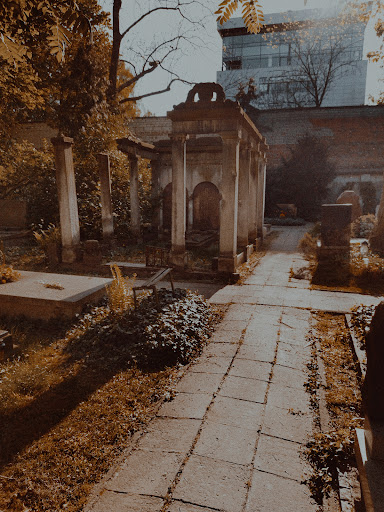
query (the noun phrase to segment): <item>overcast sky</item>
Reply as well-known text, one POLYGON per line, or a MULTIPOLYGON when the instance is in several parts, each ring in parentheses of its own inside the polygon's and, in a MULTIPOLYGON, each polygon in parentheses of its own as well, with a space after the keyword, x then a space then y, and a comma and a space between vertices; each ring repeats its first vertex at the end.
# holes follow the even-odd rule
MULTIPOLYGON (((195 19, 204 18, 185 36, 192 37, 193 44, 185 43, 182 52, 176 55, 170 66, 179 76, 192 82, 212 82, 216 80, 216 72, 221 69, 221 39, 217 31, 215 15, 213 13, 221 0, 200 0, 208 10, 201 9, 198 3, 192 9, 191 14, 195 19)), ((122 45, 122 56, 129 55, 126 46, 130 43, 134 46, 144 48, 145 44, 151 42, 154 38, 160 41, 161 37, 172 33, 178 21, 170 12, 163 16, 157 14, 150 17, 140 27, 140 32, 122 45)), ((170 92, 142 100, 139 104, 143 115, 148 111, 155 115, 166 115, 167 111, 172 110, 173 106, 185 100, 190 86, 175 82, 170 92)), ((304 7, 304 0, 261 0, 264 13, 281 12, 289 10, 335 7, 335 0, 309 0, 304 7)), ((143 94, 153 90, 166 88, 169 78, 166 73, 156 71, 139 82, 135 90, 135 94, 143 94)), ((121 26, 122 30, 136 19, 143 5, 155 4, 152 0, 141 1, 123 0, 123 5, 121 26)), ((384 89, 384 83, 380 83, 378 78, 383 75, 382 70, 376 65, 369 64, 367 82, 367 103, 369 94, 377 95, 380 90, 384 89)), ((373 22, 369 22, 365 38, 365 53, 377 47, 379 43, 373 29, 373 22)), ((110 11, 112 0, 101 0, 101 4, 105 10, 110 11)))

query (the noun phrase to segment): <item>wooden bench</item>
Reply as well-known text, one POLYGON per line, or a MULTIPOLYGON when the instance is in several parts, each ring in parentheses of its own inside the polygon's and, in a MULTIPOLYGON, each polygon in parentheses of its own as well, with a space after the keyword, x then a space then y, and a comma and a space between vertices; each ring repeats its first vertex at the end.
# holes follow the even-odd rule
POLYGON ((148 289, 152 289, 155 295, 156 300, 157 304, 159 302, 158 298, 157 283, 163 279, 168 275, 171 283, 172 290, 173 294, 175 290, 171 272, 173 270, 170 268, 162 268, 148 279, 144 284, 140 286, 136 286, 132 288, 133 292, 134 300, 134 304, 135 310, 137 306, 137 302, 136 291, 141 290, 148 289))

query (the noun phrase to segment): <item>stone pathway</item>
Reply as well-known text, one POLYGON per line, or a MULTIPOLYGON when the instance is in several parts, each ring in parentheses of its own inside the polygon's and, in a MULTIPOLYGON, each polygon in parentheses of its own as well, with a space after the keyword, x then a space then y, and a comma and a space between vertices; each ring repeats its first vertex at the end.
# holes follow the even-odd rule
POLYGON ((113 468, 97 488, 86 512, 213 512, 314 512, 318 509, 311 500, 306 486, 301 483, 308 473, 308 467, 300 455, 303 445, 312 433, 313 421, 308 395, 303 386, 307 378, 305 363, 310 360, 310 347, 306 341, 311 309, 345 311, 357 303, 378 303, 378 299, 369 296, 309 290, 308 281, 290 279, 290 270, 306 264, 295 250, 305 228, 284 228, 266 256, 243 286, 226 286, 210 298, 211 303, 230 304, 227 314, 200 358, 191 365, 177 386, 177 394, 173 401, 164 403, 144 434, 137 437, 117 467, 113 468))

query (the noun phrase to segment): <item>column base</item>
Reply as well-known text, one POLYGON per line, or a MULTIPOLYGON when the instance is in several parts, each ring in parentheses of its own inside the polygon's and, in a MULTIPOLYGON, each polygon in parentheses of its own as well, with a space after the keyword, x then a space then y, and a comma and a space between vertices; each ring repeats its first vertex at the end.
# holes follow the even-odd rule
POLYGON ((171 250, 169 257, 169 261, 170 263, 173 267, 183 269, 187 267, 187 254, 184 250, 184 252, 172 252, 171 250))
POLYGON ((238 256, 230 257, 220 257, 219 255, 218 262, 218 272, 223 273, 235 273, 238 265, 238 256))
POLYGON ((67 246, 62 248, 62 262, 65 263, 73 263, 79 260, 79 247, 77 246, 67 246))

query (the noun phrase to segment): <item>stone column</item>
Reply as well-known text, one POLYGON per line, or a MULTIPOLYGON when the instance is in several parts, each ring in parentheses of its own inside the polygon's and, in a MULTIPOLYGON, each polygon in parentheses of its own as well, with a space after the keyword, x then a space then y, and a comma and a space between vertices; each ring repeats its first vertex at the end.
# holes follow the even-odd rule
POLYGON ((238 196, 239 174, 239 148, 240 140, 237 132, 230 134, 222 134, 222 167, 221 190, 220 219, 220 232, 219 251, 218 268, 219 272, 235 272, 237 265, 237 234, 238 212, 238 196))
POLYGON ((257 237, 263 239, 264 214, 265 204, 265 198, 266 176, 266 158, 264 153, 261 153, 259 158, 258 175, 258 182, 257 205, 257 237))
POLYGON ((186 143, 188 136, 184 134, 171 134, 172 148, 172 217, 171 240, 171 248, 170 261, 175 267, 184 268, 186 264, 185 239, 186 225, 186 143))
POLYGON ((190 232, 193 228, 193 193, 187 198, 188 212, 187 227, 187 231, 190 232))
POLYGON ((62 135, 50 139, 54 147, 56 172, 56 178, 58 191, 61 235, 62 241, 62 261, 66 263, 72 263, 76 261, 77 257, 77 249, 80 242, 80 231, 74 169, 72 150, 73 139, 62 135))
POLYGON ((152 219, 152 228, 158 232, 161 226, 161 222, 160 193, 159 179, 160 169, 160 165, 159 160, 151 160, 151 198, 154 204, 158 205, 154 211, 152 219))
POLYGON ((97 157, 99 169, 100 186, 101 198, 102 227, 103 239, 107 241, 113 238, 114 233, 113 216, 113 211, 111 193, 110 164, 109 154, 105 153, 99 153, 97 157))
POLYGON ((130 171, 130 197, 131 219, 131 231, 133 236, 140 239, 140 211, 138 183, 138 156, 133 155, 129 155, 130 171))
POLYGON ((251 151, 250 166, 250 196, 249 219, 249 243, 255 244, 257 236, 257 207, 258 201, 257 202, 258 187, 258 148, 252 147, 251 151))
POLYGON ((250 147, 246 146, 240 146, 239 171, 239 186, 238 209, 238 224, 237 243, 239 251, 245 251, 248 245, 249 223, 250 207, 249 203, 250 195, 250 147))

